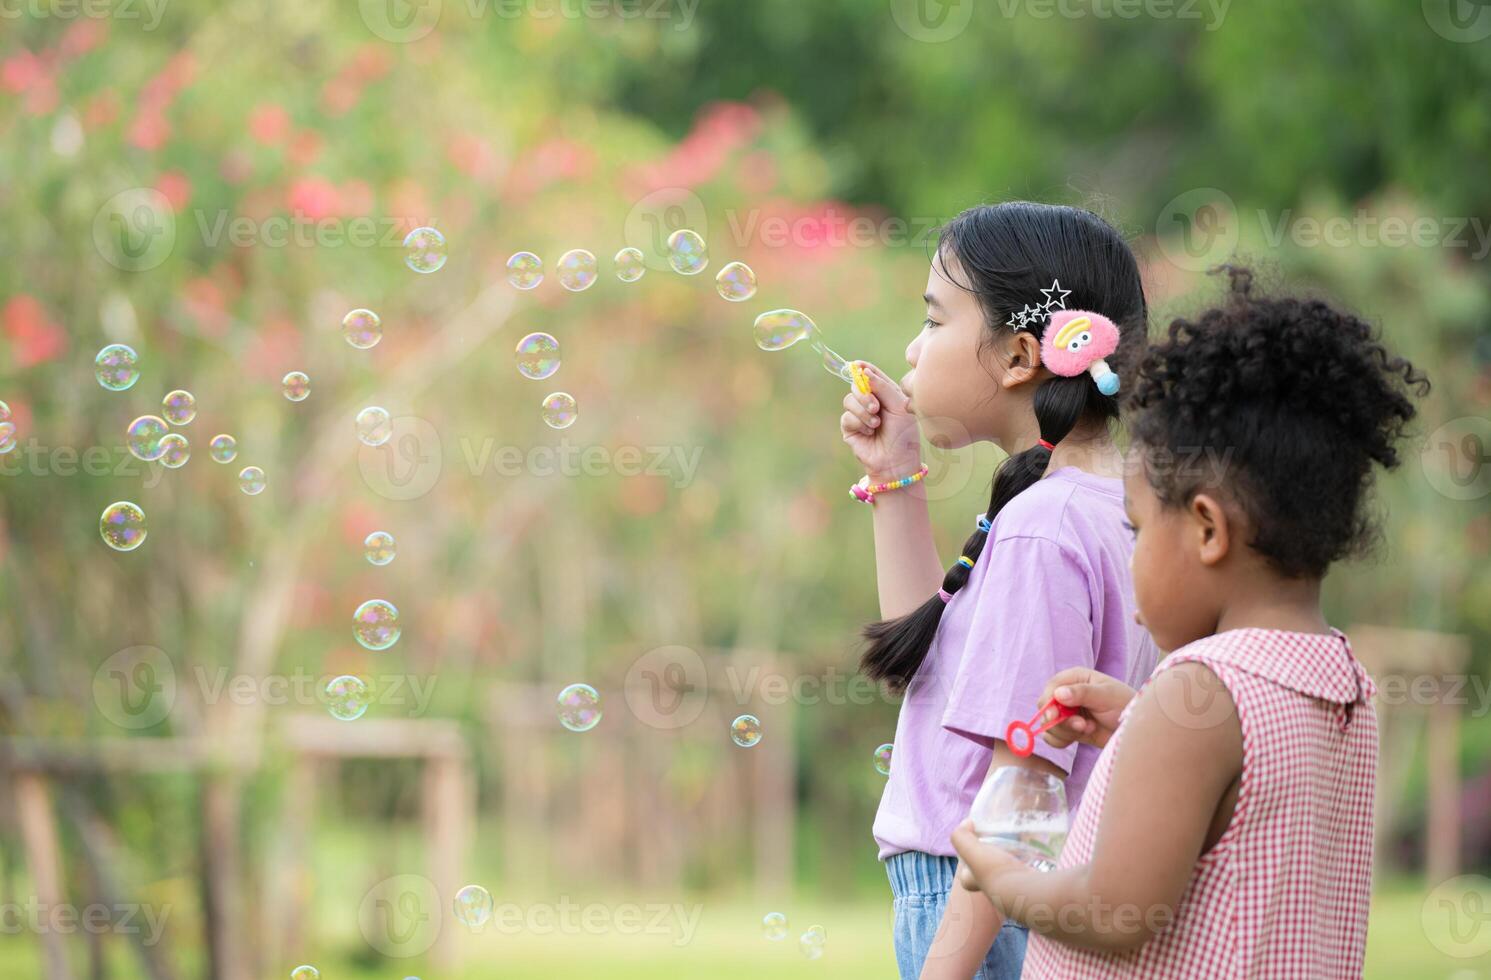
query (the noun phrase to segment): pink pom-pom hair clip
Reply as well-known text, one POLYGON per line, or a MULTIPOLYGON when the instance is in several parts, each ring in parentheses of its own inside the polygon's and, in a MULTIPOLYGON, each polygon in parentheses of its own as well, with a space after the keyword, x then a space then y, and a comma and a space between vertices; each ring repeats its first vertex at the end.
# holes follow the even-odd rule
POLYGON ((1120 389, 1120 379, 1104 360, 1116 351, 1119 339, 1118 327, 1109 319, 1098 313, 1081 310, 1060 310, 1053 313, 1041 339, 1042 360, 1053 373, 1070 378, 1085 371, 1090 374, 1102 394, 1112 396, 1120 389))

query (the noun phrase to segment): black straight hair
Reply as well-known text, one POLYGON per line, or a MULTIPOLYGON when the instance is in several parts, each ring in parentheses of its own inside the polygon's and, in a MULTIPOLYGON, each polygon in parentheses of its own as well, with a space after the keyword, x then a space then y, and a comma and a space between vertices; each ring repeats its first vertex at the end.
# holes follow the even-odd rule
MULTIPOLYGON (((1107 361, 1126 387, 1145 342, 1147 311, 1138 264, 1124 237, 1096 214, 1080 208, 1024 202, 971 207, 943 227, 937 245, 950 281, 975 295, 985 316, 986 341, 992 344, 1014 315, 1029 305, 1040 305, 1055 279, 1068 291, 1064 307, 1102 313, 1120 328, 1119 348, 1107 361), (961 281, 951 278, 956 267, 961 281)), ((903 692, 926 657, 947 603, 935 594, 914 611, 900 618, 872 623, 862 631, 869 644, 860 662, 863 673, 903 692)), ((1051 375, 1040 382, 1032 400, 1041 438, 1055 445, 1080 425, 1118 418, 1118 396, 1103 395, 1086 372, 1074 377, 1051 375)), ((1045 475, 1052 451, 1038 444, 1008 457, 995 472, 985 521, 991 524, 1006 504, 1045 475)), ((946 572, 941 589, 954 595, 966 582, 989 534, 981 527, 963 544, 962 558, 946 572)), ((1029 328, 1037 340, 1043 335, 1046 318, 1029 328)))

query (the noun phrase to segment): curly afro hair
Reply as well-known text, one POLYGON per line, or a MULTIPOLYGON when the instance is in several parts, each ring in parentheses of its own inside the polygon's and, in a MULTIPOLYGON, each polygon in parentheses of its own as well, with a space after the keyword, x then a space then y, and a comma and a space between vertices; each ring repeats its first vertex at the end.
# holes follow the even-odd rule
POLYGON ((1165 506, 1185 506, 1208 482, 1197 467, 1153 466, 1156 449, 1169 450, 1177 458, 1206 452, 1225 463, 1219 488, 1246 512, 1253 534, 1249 544, 1286 578, 1319 577, 1338 559, 1364 554, 1377 537, 1366 503, 1375 463, 1392 470, 1400 461, 1395 445, 1416 413, 1409 394, 1426 395, 1430 382, 1406 360, 1393 356, 1366 322, 1316 299, 1255 296, 1252 272, 1240 267, 1223 267, 1231 280, 1227 301, 1194 320, 1175 319, 1165 340, 1152 346, 1139 366, 1131 431, 1146 456, 1146 476, 1165 506))

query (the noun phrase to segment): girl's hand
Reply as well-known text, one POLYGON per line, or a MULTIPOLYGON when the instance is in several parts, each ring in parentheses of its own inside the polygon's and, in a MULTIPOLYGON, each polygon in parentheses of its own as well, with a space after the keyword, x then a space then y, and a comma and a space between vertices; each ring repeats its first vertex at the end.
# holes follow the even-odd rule
POLYGON ((874 483, 895 480, 914 472, 920 464, 920 431, 915 415, 908 410, 908 399, 897 383, 868 362, 858 362, 863 365, 872 391, 866 396, 853 387, 845 397, 841 426, 842 437, 874 483))
MULTIPOLYGON (((1062 671, 1048 681, 1038 703, 1044 704, 1053 699, 1060 704, 1080 709, 1078 713, 1047 730, 1043 736, 1050 745, 1061 749, 1074 742, 1082 742, 1100 748, 1106 745, 1117 725, 1122 712, 1135 695, 1134 689, 1111 677, 1092 669, 1078 667, 1062 671)), ((1056 713, 1053 706, 1047 710, 1044 720, 1056 713)))
POLYGON ((1014 870, 1026 869, 1026 865, 1007 851, 997 846, 979 841, 970 818, 962 822, 953 832, 951 841, 961 860, 956 874, 958 882, 967 890, 989 892, 993 891, 992 885, 1001 874, 1014 870))

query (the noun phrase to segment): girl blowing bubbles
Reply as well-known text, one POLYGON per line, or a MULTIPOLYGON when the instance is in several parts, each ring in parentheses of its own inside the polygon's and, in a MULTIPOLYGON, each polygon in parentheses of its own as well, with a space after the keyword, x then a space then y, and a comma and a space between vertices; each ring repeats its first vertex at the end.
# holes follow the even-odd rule
POLYGON ((1347 977, 1361 974, 1369 904, 1377 734, 1371 681, 1320 611, 1320 582, 1331 562, 1358 552, 1371 536, 1363 505, 1375 465, 1397 466, 1395 443, 1414 414, 1408 391, 1427 392, 1427 382, 1410 364, 1388 353, 1363 321, 1316 301, 1254 296, 1248 273, 1233 270, 1230 302, 1192 321, 1179 320, 1140 365, 1132 428, 1136 461, 1125 478, 1126 508, 1136 534, 1133 575, 1141 618, 1169 657, 1142 690, 1084 669, 1058 673, 1043 694, 1082 711, 1047 734, 1051 744, 1105 746, 1057 870, 1044 874, 1028 869, 961 826, 952 839, 967 865, 960 877, 1040 934, 1030 942, 1026 977, 1347 977), (1183 462, 1199 451, 1224 462, 1220 472, 1183 462))
POLYGON ((870 626, 862 669, 905 693, 895 736, 895 759, 873 829, 894 893, 896 954, 901 977, 1018 977, 1027 940, 1024 926, 1005 924, 989 902, 955 883, 957 862, 949 840, 991 767, 1030 766, 1065 780, 1069 802, 1076 804, 1099 752, 1092 745, 1039 746, 1028 759, 1013 754, 1001 740, 1010 722, 1025 718, 1048 677, 1065 668, 1094 668, 1136 686, 1152 671, 1158 651, 1135 621, 1129 566, 1132 544, 1122 513, 1122 460, 1109 431, 1119 412, 1113 390, 1119 378, 1066 361, 1091 344, 1120 375, 1144 341, 1146 308, 1136 261, 1123 239, 1096 215, 1072 208, 1012 202, 963 212, 943 230, 926 286, 927 320, 906 354, 912 368, 900 385, 867 365, 872 392, 846 397, 842 433, 868 475, 854 495, 872 505, 882 622, 870 626), (994 478, 989 508, 947 572, 936 551, 920 474, 920 436, 943 448, 991 440, 1010 454, 994 478))

